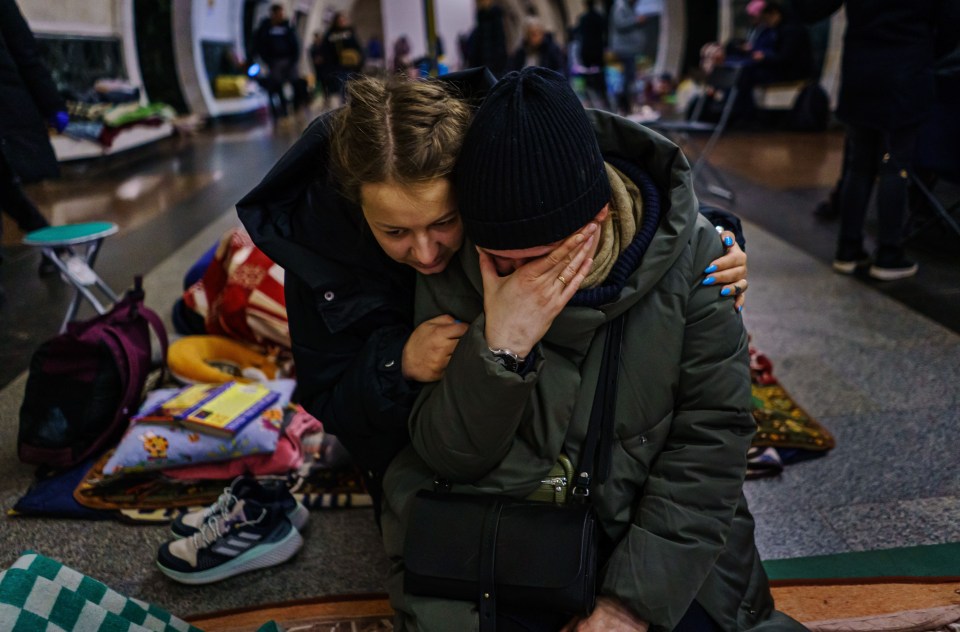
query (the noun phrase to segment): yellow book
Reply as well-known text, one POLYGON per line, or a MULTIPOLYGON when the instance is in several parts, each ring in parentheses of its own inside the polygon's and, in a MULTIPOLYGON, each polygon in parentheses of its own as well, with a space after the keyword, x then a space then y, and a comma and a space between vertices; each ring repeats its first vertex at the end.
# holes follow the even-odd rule
POLYGON ((181 389, 148 410, 131 418, 131 422, 170 423, 175 422, 179 416, 201 404, 208 399, 216 395, 220 386, 219 384, 196 384, 181 389))
POLYGON ((279 399, 279 394, 258 383, 247 383, 229 382, 221 387, 215 395, 186 412, 180 416, 180 423, 186 427, 202 432, 219 436, 230 437, 259 416, 279 399))

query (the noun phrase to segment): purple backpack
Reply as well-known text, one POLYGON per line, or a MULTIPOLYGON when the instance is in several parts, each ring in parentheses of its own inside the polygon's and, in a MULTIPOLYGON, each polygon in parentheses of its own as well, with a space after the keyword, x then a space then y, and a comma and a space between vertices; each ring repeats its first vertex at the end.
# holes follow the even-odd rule
POLYGON ((43 343, 32 356, 24 398, 20 411, 18 454, 21 462, 59 468, 70 467, 116 443, 127 427, 130 415, 140 403, 148 376, 154 368, 162 368, 165 364, 167 345, 166 331, 158 315, 143 304, 142 279, 137 277, 133 288, 108 312, 92 319, 68 324, 67 331, 43 343), (151 328, 160 342, 160 367, 155 366, 151 360, 151 328))

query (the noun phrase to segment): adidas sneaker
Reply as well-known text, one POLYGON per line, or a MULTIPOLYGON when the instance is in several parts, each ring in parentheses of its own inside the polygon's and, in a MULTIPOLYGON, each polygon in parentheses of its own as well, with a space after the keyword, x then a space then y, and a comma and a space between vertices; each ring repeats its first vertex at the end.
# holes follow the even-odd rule
POLYGON ((157 564, 163 573, 176 581, 187 584, 205 584, 223 580, 238 574, 281 564, 294 556, 303 544, 302 536, 279 507, 271 505, 263 505, 251 499, 238 499, 227 513, 202 523, 198 531, 192 535, 163 544, 158 551, 157 564))
POLYGON ((252 499, 263 505, 276 505, 280 507, 297 530, 302 531, 309 518, 309 512, 289 491, 283 484, 263 485, 251 477, 242 476, 235 479, 223 492, 215 503, 201 510, 182 514, 173 521, 171 528, 174 535, 179 538, 190 536, 198 532, 203 524, 209 521, 228 514, 239 499, 252 499))

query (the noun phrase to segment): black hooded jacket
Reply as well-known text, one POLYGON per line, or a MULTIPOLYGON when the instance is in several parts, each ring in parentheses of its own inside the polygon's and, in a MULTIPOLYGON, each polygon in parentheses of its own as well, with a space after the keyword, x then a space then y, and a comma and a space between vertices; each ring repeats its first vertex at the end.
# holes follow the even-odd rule
MULTIPOLYGON (((324 424, 325 430, 337 436, 375 485, 396 453, 410 441, 406 422, 420 386, 401 375, 401 352, 412 331, 415 272, 410 267, 394 262, 382 251, 365 224, 360 208, 341 195, 329 172, 329 145, 331 128, 337 111, 319 116, 257 186, 237 204, 238 215, 258 247, 285 270, 285 296, 298 383, 296 401, 324 424)), ((493 83, 493 77, 482 68, 448 75, 440 79, 454 84, 469 102, 478 102, 493 83)))
POLYGON ((846 123, 886 131, 890 131, 919 124, 929 112, 935 100, 935 59, 955 48, 960 37, 960 2, 956 0, 915 0, 908 2, 900 0, 799 0, 793 3, 801 18, 807 21, 821 20, 843 6, 846 12, 847 24, 844 40, 841 84, 837 116, 846 123))
POLYGON ((24 183, 58 175, 58 163, 50 144, 45 120, 57 112, 66 109, 48 70, 40 59, 33 35, 15 2, 11 0, 0 0, 0 150, 11 168, 24 183))

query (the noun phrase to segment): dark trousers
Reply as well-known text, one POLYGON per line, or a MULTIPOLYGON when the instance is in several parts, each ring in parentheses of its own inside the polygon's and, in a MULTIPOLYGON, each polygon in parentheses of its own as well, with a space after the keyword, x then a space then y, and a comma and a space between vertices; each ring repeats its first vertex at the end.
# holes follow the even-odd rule
POLYGON ((296 59, 280 59, 269 62, 269 75, 266 80, 266 86, 269 96, 271 113, 275 118, 286 116, 288 112, 288 101, 284 91, 284 86, 289 83, 293 87, 294 95, 294 108, 297 109, 305 98, 305 81, 303 88, 298 84, 304 81, 298 76, 296 59))
POLYGON ((851 125, 847 131, 847 163, 840 194, 841 223, 838 249, 847 252, 862 249, 864 224, 868 205, 875 181, 877 181, 878 243, 878 254, 896 255, 902 248, 902 236, 909 180, 918 131, 916 127, 905 128, 891 132, 887 132, 851 125))
MULTIPOLYGON (((0 151, 0 211, 7 213, 24 233, 46 227, 50 225, 26 195, 21 185, 19 178, 9 165, 0 151)), ((2 239, 2 223, 0 223, 0 239, 2 239)))
POLYGON ((636 55, 622 55, 618 54, 617 56, 623 68, 622 75, 623 83, 622 90, 618 96, 619 113, 625 116, 631 114, 635 100, 636 78, 636 55))

